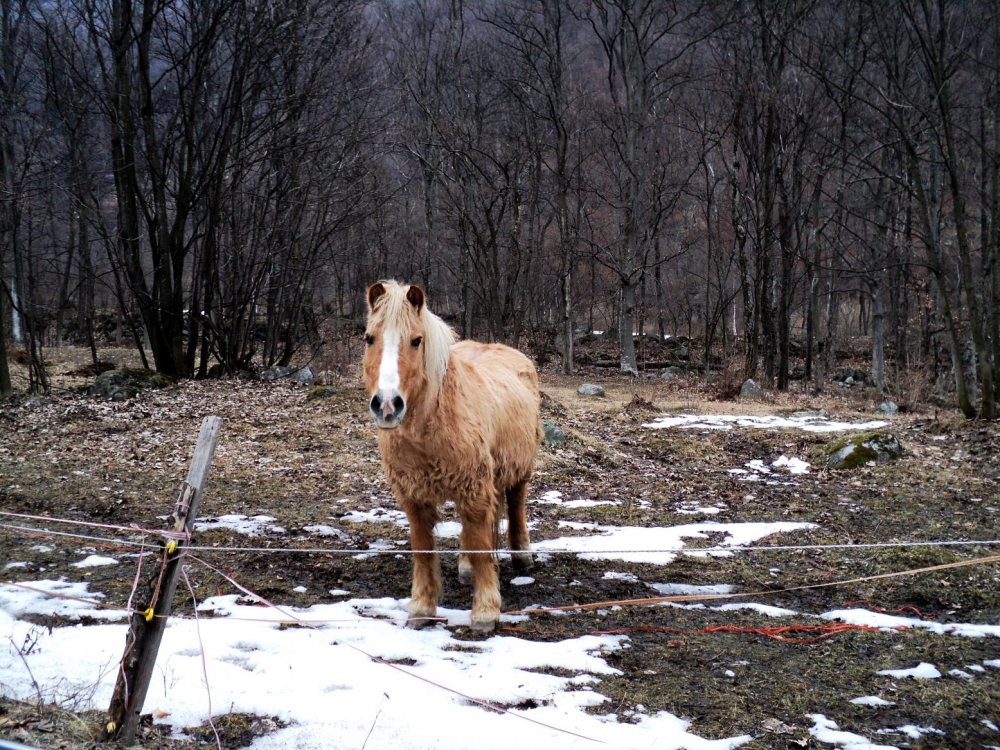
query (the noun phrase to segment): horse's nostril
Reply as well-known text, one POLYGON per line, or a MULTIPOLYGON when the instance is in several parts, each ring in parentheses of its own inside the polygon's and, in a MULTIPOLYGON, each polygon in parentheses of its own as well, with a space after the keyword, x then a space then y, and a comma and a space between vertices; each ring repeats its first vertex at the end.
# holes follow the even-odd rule
POLYGON ((382 399, 377 394, 372 397, 370 404, 370 408, 372 412, 376 412, 380 411, 382 403, 382 399))
POLYGON ((392 405, 395 412, 398 413, 402 411, 405 405, 405 404, 401 396, 397 395, 392 400, 392 405))

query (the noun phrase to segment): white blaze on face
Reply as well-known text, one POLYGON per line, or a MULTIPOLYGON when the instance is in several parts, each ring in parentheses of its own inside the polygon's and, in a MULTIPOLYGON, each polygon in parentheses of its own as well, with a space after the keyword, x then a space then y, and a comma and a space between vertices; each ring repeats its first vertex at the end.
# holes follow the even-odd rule
POLYGON ((391 393, 397 390, 400 384, 399 369, 399 353, 401 338, 399 331, 385 331, 383 338, 383 349, 380 363, 378 387, 380 391, 391 393))

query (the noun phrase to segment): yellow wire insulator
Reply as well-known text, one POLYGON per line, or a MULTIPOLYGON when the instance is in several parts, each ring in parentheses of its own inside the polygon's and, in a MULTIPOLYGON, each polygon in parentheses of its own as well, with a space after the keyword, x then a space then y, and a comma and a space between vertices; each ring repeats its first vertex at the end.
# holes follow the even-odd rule
POLYGON ((115 722, 112 721, 107 723, 106 728, 107 733, 110 735, 114 734, 117 728, 117 726, 115 722))
POLYGON ((177 544, 175 540, 168 540, 165 548, 168 555, 173 554, 177 548, 177 544))
POLYGON ((142 613, 144 618, 147 622, 151 622, 154 617, 154 610, 151 606, 142 613))

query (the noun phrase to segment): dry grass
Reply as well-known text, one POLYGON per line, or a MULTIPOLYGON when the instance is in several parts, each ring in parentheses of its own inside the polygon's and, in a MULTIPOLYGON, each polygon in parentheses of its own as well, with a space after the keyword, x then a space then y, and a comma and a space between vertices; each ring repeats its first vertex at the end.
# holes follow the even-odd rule
MULTIPOLYGON (((699 377, 635 381, 603 373, 569 378, 543 372, 544 413, 570 434, 565 446, 542 448, 531 495, 557 489, 568 499, 610 500, 618 503, 574 510, 532 503, 535 540, 565 535, 563 519, 615 525, 669 526, 699 520, 681 512, 692 505, 718 505, 717 521, 795 520, 819 524, 813 531, 773 539, 774 544, 1000 539, 1000 472, 995 463, 1000 437, 997 426, 915 408, 890 424, 907 453, 898 463, 839 473, 815 470, 792 485, 739 482, 727 469, 785 454, 807 459, 831 437, 784 430, 646 430, 640 425, 655 415, 634 399, 650 403, 662 413, 781 414, 824 407, 839 419, 869 419, 877 402, 873 394, 831 386, 825 394, 769 394, 760 403, 712 400, 716 385, 699 377), (585 380, 605 386, 605 398, 582 397, 575 390, 585 380)), ((389 524, 351 525, 337 519, 349 510, 396 507, 381 474, 373 433, 356 380, 344 374, 335 397, 309 402, 304 387, 236 381, 187 382, 119 404, 99 403, 75 391, 89 381, 69 374, 85 351, 49 350, 55 388, 50 400, 30 405, 22 396, 0 407, 0 506, 7 510, 156 527, 174 499, 203 415, 219 414, 225 425, 201 513, 271 514, 289 533, 263 541, 310 548, 318 542, 303 527, 313 524, 341 525, 359 552, 378 539, 405 539, 406 530, 389 524)), ((902 737, 874 732, 908 723, 934 726, 947 734, 909 742, 911 747, 971 747, 998 743, 982 722, 1000 694, 1000 669, 974 678, 897 682, 874 676, 877 670, 931 661, 944 671, 996 657, 996 640, 937 636, 918 631, 849 634, 815 645, 782 644, 753 634, 701 633, 710 624, 769 625, 776 621, 748 611, 629 606, 618 611, 532 618, 519 637, 553 641, 563 633, 628 628, 632 646, 610 657, 622 675, 604 679, 598 689, 612 700, 599 711, 665 710, 693 720, 693 731, 708 738, 752 733, 752 749, 807 747, 807 713, 818 712, 879 742, 901 743, 902 737), (848 701, 878 690, 897 704, 875 713, 848 701), (691 635, 642 631, 648 627, 671 627, 691 635)), ((553 606, 650 596, 646 582, 727 583, 742 591, 840 581, 990 554, 996 547, 750 552, 727 558, 680 558, 668 566, 587 561, 556 554, 537 570, 531 592, 507 584, 511 571, 501 569, 506 609, 541 603, 553 606), (602 578, 607 570, 634 574, 637 582, 602 578)), ((765 602, 809 615, 862 599, 882 608, 914 606, 936 621, 996 623, 1000 618, 1000 575, 995 565, 775 595, 765 602)), ((407 596, 410 561, 375 555, 363 560, 303 553, 271 557, 235 552, 207 556, 263 596, 303 607, 316 601, 290 590, 289 581, 303 581, 311 592, 347 587, 360 596, 407 596)), ((17 717, 48 715, 49 708, 0 703, 0 736, 45 747, 87 747, 97 715, 73 713, 48 734, 17 717)), ((79 545, 62 545, 52 554, 32 550, 38 541, 0 530, 3 558, 31 562, 31 567, 3 571, 11 580, 31 580, 44 565, 44 576, 78 578, 81 573, 68 564, 79 555, 79 545)), ((95 567, 87 580, 113 603, 125 603, 131 583, 130 571, 95 567)), ((261 543, 221 529, 199 535, 202 544, 238 547, 261 543)), ((445 606, 469 606, 452 565, 445 565, 445 606)), ((204 590, 232 590, 205 570, 192 570, 193 582, 204 590)), ((234 717, 232 747, 246 739, 246 717, 234 717)), ((150 732, 139 747, 166 748, 167 741, 150 732)), ((175 605, 182 611, 191 604, 180 591, 175 605)), ((121 361, 136 365, 128 351, 116 353, 121 361)))

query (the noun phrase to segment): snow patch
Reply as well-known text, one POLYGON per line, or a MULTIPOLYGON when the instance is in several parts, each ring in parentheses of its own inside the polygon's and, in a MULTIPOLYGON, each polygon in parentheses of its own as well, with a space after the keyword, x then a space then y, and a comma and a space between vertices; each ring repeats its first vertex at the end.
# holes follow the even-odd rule
POLYGON ((879 707, 895 705, 895 702, 888 701, 876 696, 866 696, 857 698, 851 700, 850 703, 857 705, 863 705, 875 707, 879 707))
POLYGON ((791 417, 728 415, 682 415, 660 417, 649 423, 643 423, 643 427, 657 429, 676 427, 684 429, 711 429, 730 430, 733 426, 766 429, 789 428, 820 433, 853 430, 870 430, 886 426, 889 422, 882 420, 877 420, 855 423, 839 422, 816 416, 791 417))
MULTIPOLYGON (((499 635, 473 642, 457 639, 442 625, 418 631, 405 628, 406 602, 389 598, 328 603, 283 612, 239 603, 240 597, 229 595, 207 599, 199 608, 217 615, 199 620, 171 620, 163 638, 158 662, 165 678, 152 680, 144 708, 176 728, 201 724, 208 711, 202 662, 203 649, 214 703, 231 711, 278 717, 289 725, 255 741, 254 748, 266 750, 299 750, 328 747, 332 736, 342 747, 432 747, 442 750, 463 750, 474 735, 479 750, 507 750, 511 745, 566 750, 580 747, 580 734, 612 747, 688 748, 692 750, 730 750, 751 741, 747 735, 708 741, 688 732, 690 722, 664 712, 631 715, 628 722, 587 712, 607 700, 598 690, 600 676, 618 674, 604 656, 627 645, 627 637, 589 635, 552 642, 535 642, 499 635), (535 705, 502 713, 488 712, 463 697, 510 706, 535 705), (312 627, 280 628, 290 614, 311 623, 312 627), (564 729, 558 732, 534 722, 564 729)), ((8 698, 36 699, 34 681, 47 688, 46 700, 75 696, 81 708, 105 709, 110 700, 123 644, 122 625, 42 628, 17 620, 18 600, 42 598, 0 587, 0 630, 19 644, 35 628, 39 647, 21 656, 15 649, 0 649, 0 668, 8 698)), ((81 584, 37 581, 35 585, 100 598, 81 584)), ((468 622, 468 611, 441 609, 441 615, 453 623, 468 622)), ((102 616, 92 607, 88 616, 102 616)))
POLYGON ((895 678, 902 678, 911 677, 915 679, 936 679, 942 676, 940 671, 933 665, 929 663, 923 662, 916 666, 908 669, 888 670, 881 670, 876 674, 888 676, 895 678))
POLYGON ((598 535, 566 537, 542 541, 532 545, 532 549, 540 552, 557 551, 578 553, 582 559, 612 559, 661 565, 669 565, 680 553, 698 556, 731 556, 733 552, 718 547, 737 549, 775 533, 815 528, 816 524, 791 522, 751 523, 724 523, 708 522, 670 527, 621 527, 561 521, 560 526, 573 529, 598 531, 598 535), (709 551, 686 549, 683 539, 706 539, 709 533, 725 534, 725 538, 709 551))
POLYGON ((79 568, 85 568, 119 564, 118 560, 113 558, 97 555, 90 555, 82 560, 71 564, 72 567, 79 568))
POLYGON ((267 515, 258 515, 249 517, 241 514, 228 514, 215 517, 195 520, 194 531, 205 531, 215 529, 227 529, 251 537, 256 537, 268 534, 282 534, 286 531, 283 527, 272 524, 277 519, 267 515))
POLYGON ((849 750, 899 750, 894 746, 874 744, 862 736, 849 732, 840 730, 837 724, 822 714, 809 714, 808 717, 814 722, 814 726, 808 732, 819 742, 830 744, 849 750))

